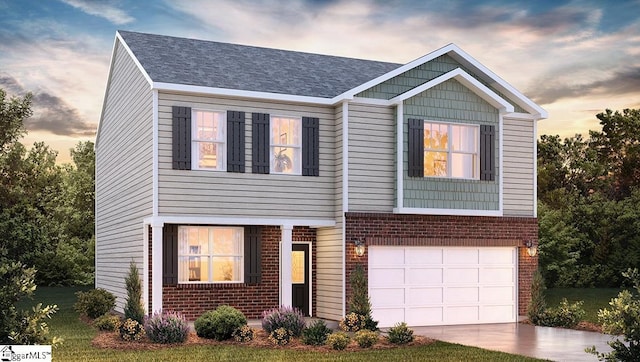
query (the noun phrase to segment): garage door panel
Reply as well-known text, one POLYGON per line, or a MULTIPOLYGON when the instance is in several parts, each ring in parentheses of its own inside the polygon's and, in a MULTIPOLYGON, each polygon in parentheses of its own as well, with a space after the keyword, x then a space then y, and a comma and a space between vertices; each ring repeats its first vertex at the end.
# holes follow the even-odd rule
POLYGON ((444 322, 448 324, 457 324, 472 323, 476 323, 480 320, 479 315, 479 306, 458 306, 456 307, 446 307, 445 310, 444 322))
POLYGON ((442 324, 443 320, 443 307, 423 307, 421 308, 413 308, 408 310, 406 316, 406 320, 411 322, 408 323, 413 326, 430 325, 438 324, 442 324))
POLYGON ((417 247, 412 248, 407 248, 406 259, 406 264, 411 265, 439 264, 443 263, 443 249, 428 249, 417 247))
POLYGON ((470 248, 444 248, 444 263, 451 264, 478 264, 478 250, 470 248))
POLYGON ((426 288, 411 288, 407 290, 407 304, 411 306, 422 306, 430 304, 443 304, 443 288, 426 288))
POLYGON ((480 283, 513 283, 515 276, 515 271, 513 267, 491 267, 487 268, 480 269, 480 283))
POLYGON ((469 302, 476 303, 479 301, 479 287, 447 287, 445 289, 443 302, 446 304, 456 304, 469 302))
POLYGON ((370 282, 371 286, 375 287, 379 287, 396 286, 404 284, 405 274, 405 268, 381 268, 379 269, 374 269, 370 271, 370 282))
POLYGON ((516 267, 517 255, 515 247, 427 247, 405 246, 370 246, 368 251, 369 257, 369 292, 372 304, 372 312, 380 327, 389 327, 402 320, 411 326, 428 325, 465 324, 515 322, 517 314, 517 271, 516 267))
POLYGON ((514 259, 514 254, 511 249, 507 248, 488 248, 484 249, 479 249, 479 263, 484 265, 503 264, 509 264, 513 265, 515 260, 514 259))
POLYGON ((510 301, 514 301, 514 288, 509 286, 505 286, 503 287, 485 287, 481 288, 480 295, 480 302, 489 303, 501 302, 510 301))
POLYGON ((479 272, 477 268, 450 268, 445 270, 444 283, 447 284, 461 284, 478 283, 479 279, 479 272))
POLYGON ((370 294, 371 304, 381 307, 385 307, 396 306, 405 304, 405 288, 382 288, 380 289, 374 289, 370 294))
POLYGON ((430 285, 443 283, 443 268, 411 268, 407 276, 407 283, 410 285, 423 285, 427 284, 430 285))
POLYGON ((401 321, 405 321, 405 308, 383 308, 381 309, 376 309, 372 310, 372 318, 378 321, 380 326, 384 326, 388 327, 393 325, 401 321))
POLYGON ((396 248, 390 247, 388 248, 384 248, 384 251, 379 253, 369 253, 369 264, 379 265, 396 266, 405 264, 405 251, 401 248, 396 248))

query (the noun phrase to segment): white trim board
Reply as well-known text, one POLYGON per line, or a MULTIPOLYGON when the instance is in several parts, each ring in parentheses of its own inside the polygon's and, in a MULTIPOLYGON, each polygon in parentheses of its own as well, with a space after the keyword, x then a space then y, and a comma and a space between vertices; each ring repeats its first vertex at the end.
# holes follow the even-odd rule
POLYGON ((410 208, 404 207, 402 208, 394 208, 392 213, 399 214, 410 214, 433 215, 460 216, 503 216, 503 210, 478 210, 456 209, 439 209, 435 208, 431 209, 425 208, 410 208))
POLYGON ((256 225, 279 226, 306 226, 314 228, 321 227, 332 227, 336 224, 335 219, 288 219, 268 218, 216 217, 172 216, 152 216, 144 219, 144 223, 151 224, 186 224, 209 225, 216 225, 220 224, 227 225, 256 225))

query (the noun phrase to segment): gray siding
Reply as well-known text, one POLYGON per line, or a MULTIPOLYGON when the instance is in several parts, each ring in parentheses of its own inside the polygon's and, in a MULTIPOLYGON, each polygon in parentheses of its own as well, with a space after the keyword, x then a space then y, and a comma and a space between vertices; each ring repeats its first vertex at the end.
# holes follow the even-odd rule
POLYGON ((159 96, 159 215, 250 217, 319 218, 333 218, 335 203, 335 137, 334 108, 306 105, 293 105, 284 103, 252 101, 201 96, 176 94, 161 92, 159 96), (185 106, 199 109, 244 111, 246 118, 246 173, 235 173, 195 170, 172 170, 172 146, 171 109, 173 105, 185 106), (320 177, 251 173, 251 112, 268 113, 272 115, 319 117, 320 121, 320 177))
POLYGON ((533 121, 529 120, 513 120, 505 118, 503 123, 504 141, 504 156, 503 165, 504 171, 503 204, 503 214, 506 216, 522 216, 535 217, 534 212, 534 153, 533 121))
POLYGON ((356 104, 349 104, 349 212, 392 212, 395 200, 395 177, 396 169, 395 144, 395 108, 356 104))
POLYGON ((316 317, 334 320, 340 320, 343 316, 343 299, 344 287, 343 282, 344 278, 343 259, 343 238, 342 234, 343 220, 341 216, 337 221, 336 226, 331 228, 318 228, 317 233, 316 258, 316 265, 314 269, 316 272, 316 317))
POLYGON ((96 287, 107 289, 117 296, 117 309, 122 310, 126 296, 124 281, 131 259, 135 260, 142 272, 143 252, 143 218, 152 215, 152 93, 149 85, 123 47, 118 44, 116 50, 105 97, 105 103, 96 150, 96 287))
MULTIPOLYGON (((404 206, 410 208, 435 208, 477 210, 499 210, 499 177, 494 181, 464 180, 428 177, 422 178, 408 177, 407 169, 408 165, 407 126, 407 118, 417 118, 450 123, 485 124, 495 125, 498 130, 498 111, 484 100, 455 80, 451 79, 405 101, 404 110, 404 136, 404 206)), ((496 156, 498 153, 500 132, 496 132, 496 156)), ((496 177, 500 171, 496 166, 496 177)))

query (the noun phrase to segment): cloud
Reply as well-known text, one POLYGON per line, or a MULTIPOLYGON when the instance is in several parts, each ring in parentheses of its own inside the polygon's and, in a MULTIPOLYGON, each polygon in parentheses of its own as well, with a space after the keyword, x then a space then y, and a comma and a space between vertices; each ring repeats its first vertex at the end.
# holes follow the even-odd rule
POLYGON ((103 0, 61 0, 61 1, 90 15, 101 17, 117 25, 121 25, 133 22, 135 19, 124 11, 112 5, 107 1, 103 0))
MULTIPOLYGON (((70 136, 74 137, 91 136, 95 135, 96 125, 87 122, 80 116, 78 111, 67 104, 64 100, 57 96, 50 93, 43 89, 37 89, 33 94, 32 104, 33 116, 25 120, 25 126, 28 131, 47 131, 56 135, 70 136)), ((27 93, 23 86, 12 76, 5 74, 0 74, 0 87, 4 89, 10 94, 22 96, 27 93)))

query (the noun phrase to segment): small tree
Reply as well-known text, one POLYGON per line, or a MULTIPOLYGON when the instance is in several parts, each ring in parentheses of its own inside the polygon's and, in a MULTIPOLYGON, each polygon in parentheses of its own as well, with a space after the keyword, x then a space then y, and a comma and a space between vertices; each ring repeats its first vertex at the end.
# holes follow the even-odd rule
POLYGON ((140 279, 138 269, 133 259, 130 264, 130 270, 128 275, 125 279, 125 281, 127 292, 126 304, 124 310, 125 318, 134 320, 143 325, 144 321, 145 311, 141 301, 142 295, 142 288, 140 279))
POLYGON ((530 303, 528 307, 527 314, 530 321, 535 325, 539 325, 542 317, 546 309, 546 303, 544 293, 546 288, 545 287, 544 280, 541 273, 539 269, 535 273, 533 277, 531 288, 531 299, 530 303))
MULTIPOLYGON (((624 290, 619 293, 617 298, 613 298, 608 304, 612 307, 598 311, 598 316, 603 328, 603 332, 615 335, 623 335, 624 342, 617 338, 615 340, 608 342, 614 351, 607 353, 598 353, 594 345, 585 351, 594 354, 601 360, 608 361, 619 361, 628 362, 640 360, 640 294, 635 294, 628 290, 624 290)), ((632 282, 637 293, 640 293, 640 274, 637 269, 629 269, 622 275, 632 282)))
POLYGON ((359 264, 355 266, 350 278, 352 292, 349 303, 349 309, 351 313, 355 313, 365 317, 365 329, 376 331, 378 322, 373 320, 371 314, 371 303, 368 294, 368 290, 367 279, 365 275, 363 267, 359 264))

